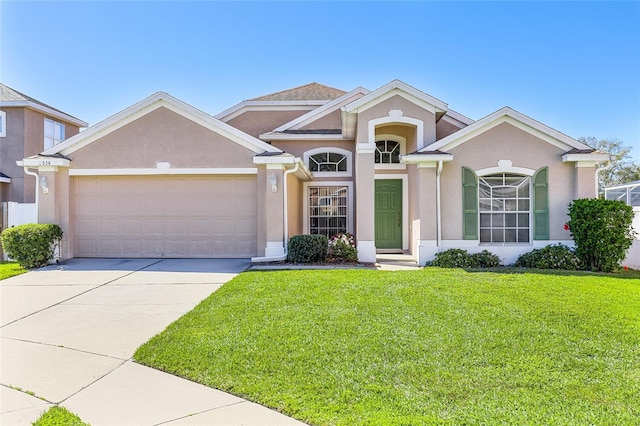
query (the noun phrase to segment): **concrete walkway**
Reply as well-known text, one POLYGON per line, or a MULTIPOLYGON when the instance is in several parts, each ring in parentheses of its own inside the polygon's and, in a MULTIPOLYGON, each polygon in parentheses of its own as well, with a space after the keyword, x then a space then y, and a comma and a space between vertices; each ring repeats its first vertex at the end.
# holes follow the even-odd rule
POLYGON ((0 424, 4 426, 15 425, 29 425, 51 406, 58 404, 77 414, 84 421, 93 425, 300 425, 304 424, 269 409, 232 395, 137 364, 130 359, 136 348, 184 314, 226 282, 249 266, 248 260, 142 259, 73 259, 62 265, 52 266, 0 281, 0 424))

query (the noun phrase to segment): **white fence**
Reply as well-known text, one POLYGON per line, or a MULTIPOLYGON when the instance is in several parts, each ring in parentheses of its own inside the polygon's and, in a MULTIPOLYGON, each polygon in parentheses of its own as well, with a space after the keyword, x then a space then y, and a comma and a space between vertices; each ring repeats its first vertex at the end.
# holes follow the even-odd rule
POLYGON ((636 233, 636 238, 627 253, 627 257, 622 263, 622 265, 634 269, 640 269, 640 207, 635 206, 637 207, 633 207, 635 215, 633 222, 633 228, 636 233))
MULTIPOLYGON (((34 203, 27 203, 5 202, 0 205, 0 232, 5 229, 15 226, 31 223, 38 223, 38 216, 37 205, 34 203)), ((2 252, 1 247, 0 248, 0 259, 8 260, 2 252)))
POLYGON ((38 218, 37 205, 34 203, 24 203, 8 202, 3 204, 3 211, 6 211, 6 221, 2 223, 7 225, 4 228, 30 223, 38 223, 38 218))

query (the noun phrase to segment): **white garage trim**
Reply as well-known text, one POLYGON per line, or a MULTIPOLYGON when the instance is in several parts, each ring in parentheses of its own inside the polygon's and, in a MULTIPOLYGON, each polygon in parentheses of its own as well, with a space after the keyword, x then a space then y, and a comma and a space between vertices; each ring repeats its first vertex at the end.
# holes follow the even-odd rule
POLYGON ((69 176, 124 176, 147 175, 255 175, 259 172, 257 168, 124 168, 120 169, 69 169, 69 176))

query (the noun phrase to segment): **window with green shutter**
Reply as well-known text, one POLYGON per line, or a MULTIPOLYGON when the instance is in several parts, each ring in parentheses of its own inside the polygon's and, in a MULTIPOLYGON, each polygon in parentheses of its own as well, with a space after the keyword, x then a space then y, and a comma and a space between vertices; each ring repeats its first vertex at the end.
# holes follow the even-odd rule
POLYGON ((548 168, 545 167, 538 170, 533 177, 533 212, 534 218, 533 222, 534 232, 534 240, 549 240, 549 219, 548 196, 548 168))
POLYGON ((463 239, 468 240, 478 240, 478 182, 475 172, 468 168, 464 167, 462 168, 463 202, 463 239))

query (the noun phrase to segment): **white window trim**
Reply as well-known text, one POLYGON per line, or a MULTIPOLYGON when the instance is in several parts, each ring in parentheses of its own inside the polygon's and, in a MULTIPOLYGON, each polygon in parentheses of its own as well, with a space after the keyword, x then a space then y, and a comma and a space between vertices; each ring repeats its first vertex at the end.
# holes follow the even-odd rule
POLYGON ((380 174, 375 176, 375 180, 386 180, 384 179, 402 180, 402 223, 403 221, 402 228, 402 250, 407 251, 409 248, 409 206, 408 175, 404 174, 380 174))
POLYGON ((353 182, 349 181, 323 181, 321 182, 304 182, 303 185, 304 202, 303 211, 303 234, 309 234, 309 192, 308 188, 311 187, 345 186, 348 188, 347 207, 347 232, 354 234, 354 219, 353 214, 354 208, 353 197, 354 199, 353 188, 353 182))
POLYGON ((303 157, 304 164, 310 169, 309 158, 313 155, 323 153, 334 153, 338 154, 345 155, 346 159, 347 169, 345 172, 311 172, 314 177, 352 177, 352 168, 353 158, 352 152, 341 148, 333 147, 322 147, 316 148, 304 152, 303 157))
MULTIPOLYGON (((392 141, 400 143, 400 156, 406 155, 406 138, 397 135, 389 134, 380 134, 375 136, 374 147, 376 142, 384 140, 392 141)), ((374 170, 406 170, 406 163, 399 163, 390 164, 380 163, 374 163, 374 170)), ((375 160, 375 150, 374 152, 374 162, 375 160)))
POLYGON ((0 111, 0 122, 2 122, 2 127, 0 131, 0 137, 6 137, 6 130, 7 126, 6 113, 5 111, 0 111))

